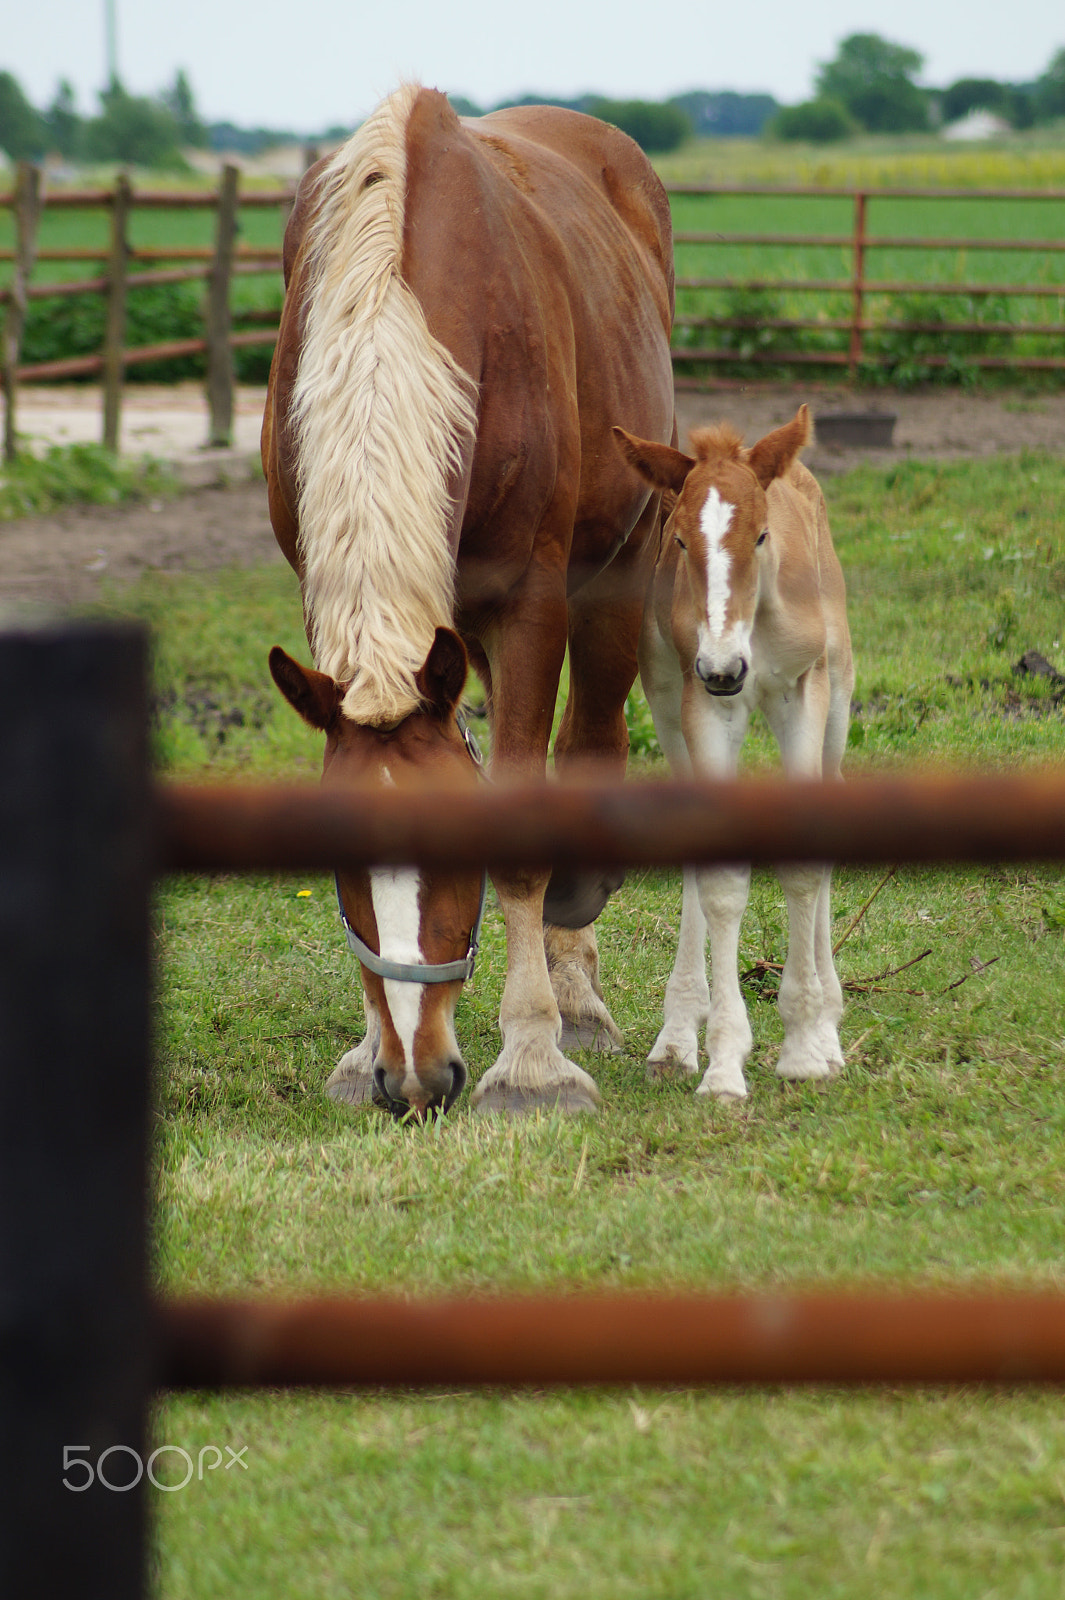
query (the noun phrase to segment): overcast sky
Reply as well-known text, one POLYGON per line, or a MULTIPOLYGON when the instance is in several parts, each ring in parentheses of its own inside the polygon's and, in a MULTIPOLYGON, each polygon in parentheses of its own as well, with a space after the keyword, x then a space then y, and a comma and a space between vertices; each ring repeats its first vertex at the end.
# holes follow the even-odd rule
MULTIPOLYGON (((691 88, 768 91, 787 104, 809 97, 816 69, 849 33, 869 31, 920 50, 926 60, 921 82, 942 86, 966 75, 1024 82, 1038 76, 1065 41, 1064 0, 1019 0, 985 7, 952 0, 894 0, 890 6, 865 0, 668 0, 659 6, 643 0, 450 0, 200 0, 116 0, 119 77, 132 93, 153 93, 170 84, 179 66, 186 70, 203 117, 312 132, 359 120, 405 76, 488 105, 529 91, 566 98, 591 89, 613 97, 660 99, 691 88)), ((106 71, 105 0, 3 0, 0 67, 13 73, 34 105, 44 108, 64 76, 73 84, 82 113, 94 112, 106 71)))

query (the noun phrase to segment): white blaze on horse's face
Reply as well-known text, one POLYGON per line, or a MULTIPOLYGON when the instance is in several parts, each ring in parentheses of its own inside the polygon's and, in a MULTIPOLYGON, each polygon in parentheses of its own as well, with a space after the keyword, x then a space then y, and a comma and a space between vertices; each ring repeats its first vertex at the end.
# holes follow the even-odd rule
POLYGON ((695 675, 712 695, 728 698, 741 692, 751 666, 751 641, 759 595, 759 576, 766 518, 765 494, 749 468, 731 460, 712 473, 700 466, 690 473, 673 514, 674 535, 688 573, 687 595, 692 611, 685 633, 694 621, 694 633, 686 651, 695 675))
MULTIPOLYGON (((408 866, 383 866, 365 870, 339 870, 336 881, 351 940, 358 952, 367 1011, 379 1021, 379 1042, 373 1068, 375 1095, 399 1112, 450 1108, 467 1077, 454 1032, 454 1011, 479 923, 483 878, 479 872, 418 871, 408 866), (436 968, 435 981, 419 981, 420 968, 436 968), (373 970, 377 961, 388 964, 384 972, 373 970)), ((477 771, 454 715, 466 674, 466 655, 458 636, 441 627, 417 681, 424 702, 393 726, 356 723, 342 712, 343 687, 326 675, 303 667, 277 648, 270 655, 271 670, 280 690, 305 719, 326 734, 323 785, 349 791, 357 807, 357 790, 415 791, 474 788, 477 771)))

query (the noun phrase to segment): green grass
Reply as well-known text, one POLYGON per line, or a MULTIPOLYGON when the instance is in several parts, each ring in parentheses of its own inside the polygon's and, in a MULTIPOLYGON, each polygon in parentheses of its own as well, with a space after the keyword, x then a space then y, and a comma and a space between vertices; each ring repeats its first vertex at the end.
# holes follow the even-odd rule
POLYGON ((50 447, 41 457, 23 450, 12 464, 0 464, 0 523, 53 510, 61 506, 74 503, 108 505, 140 500, 175 492, 178 485, 167 465, 147 457, 140 461, 121 460, 99 445, 78 444, 50 447))
MULTIPOLYGON (((1061 1284, 1065 1132, 1065 881, 1059 868, 930 870, 900 866, 843 942, 845 1076, 827 1089, 779 1082, 772 1069, 780 1038, 772 972, 787 940, 780 892, 771 874, 756 874, 740 948, 754 1035, 749 1101, 739 1112, 696 1101, 689 1085, 645 1083, 642 1060, 656 1034, 681 905, 676 873, 633 873, 600 920, 604 986, 628 1050, 593 1070, 605 1101, 598 1119, 478 1120, 464 1101, 444 1122, 416 1128, 328 1103, 320 1086, 359 1032, 355 967, 341 940, 327 876, 178 877, 159 886, 155 1279, 170 1292, 440 1292, 874 1282, 1061 1284)), ((247 1466, 154 1498, 159 1591, 167 1597, 224 1595, 563 1596, 1059 1596, 1062 1585, 1062 1421, 1059 1403, 1039 1394, 828 1392, 186 1396, 159 1401, 154 1438, 189 1449, 248 1445, 247 1466)), ((1065 711, 1053 691, 1012 670, 1030 647, 1063 669, 1065 461, 1031 455, 1007 460, 865 468, 825 482, 835 536, 848 577, 860 704, 847 769, 854 774, 918 763, 1013 769, 1063 760, 1065 711)), ((268 684, 264 654, 275 640, 305 658, 294 579, 281 567, 226 578, 156 575, 110 603, 155 627, 159 760, 182 777, 311 776, 321 750, 268 684)), ((459 1000, 458 1031, 473 1081, 494 1060, 504 957, 502 921, 491 904, 477 976, 459 1000)), ((833 905, 838 938, 873 894, 883 873, 841 869, 833 905)), ((772 759, 762 734, 751 742, 752 767, 772 759)), ((645 733, 638 767, 661 772, 645 733)))

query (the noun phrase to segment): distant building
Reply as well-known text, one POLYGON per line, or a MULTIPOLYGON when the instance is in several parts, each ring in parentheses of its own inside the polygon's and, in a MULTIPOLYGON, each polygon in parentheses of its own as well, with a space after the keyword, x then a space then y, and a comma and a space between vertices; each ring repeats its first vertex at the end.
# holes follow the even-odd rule
POLYGON ((974 108, 963 117, 956 121, 946 125, 942 130, 942 137, 947 140, 958 141, 979 141, 991 139, 1011 131, 1009 123, 996 114, 986 109, 974 108))

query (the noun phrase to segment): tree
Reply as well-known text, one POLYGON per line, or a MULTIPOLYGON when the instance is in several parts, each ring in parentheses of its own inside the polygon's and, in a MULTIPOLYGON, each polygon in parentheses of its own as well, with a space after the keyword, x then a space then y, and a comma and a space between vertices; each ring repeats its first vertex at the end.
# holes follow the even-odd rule
POLYGON ((1035 89, 1036 110, 1040 121, 1048 121, 1065 116, 1065 48, 1061 48, 1053 57, 1046 71, 1037 82, 1035 89))
POLYGON ((75 159, 81 152, 83 129, 82 119, 77 112, 73 88, 68 80, 64 79, 59 83, 52 103, 44 115, 44 122, 49 149, 57 152, 67 160, 75 159))
POLYGON ((822 144, 837 142, 850 136, 856 131, 856 124, 844 106, 839 101, 821 98, 791 107, 783 107, 766 127, 770 137, 783 141, 822 144))
POLYGON ((172 86, 163 92, 160 98, 161 103, 171 114, 178 127, 181 145, 204 149, 208 142, 207 130, 196 108, 192 88, 184 69, 179 69, 172 86))
POLYGON ((588 108, 590 114, 616 126, 633 138, 648 155, 666 153, 675 149, 692 135, 691 123, 685 112, 675 105, 636 100, 622 101, 595 99, 588 108))
POLYGON ((0 70, 0 147, 12 161, 26 160, 41 157, 46 140, 43 119, 26 98, 19 83, 11 73, 0 70))
POLYGON ((926 129, 929 123, 927 95, 912 81, 923 65, 923 56, 911 48, 893 43, 875 34, 853 34, 841 42, 835 60, 821 65, 816 80, 818 97, 839 101, 859 124, 872 132, 896 132, 926 129))
POLYGON ((86 125, 86 154, 93 160, 123 162, 145 166, 181 166, 179 148, 182 133, 171 111, 159 102, 147 98, 130 96, 117 80, 101 96, 101 114, 86 125))
POLYGON ((678 107, 687 114, 697 137, 758 137, 770 119, 781 107, 772 95, 759 93, 747 94, 730 91, 693 90, 671 98, 670 104, 678 107))

